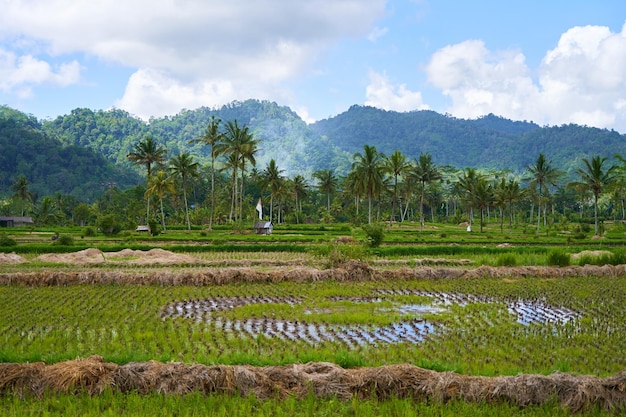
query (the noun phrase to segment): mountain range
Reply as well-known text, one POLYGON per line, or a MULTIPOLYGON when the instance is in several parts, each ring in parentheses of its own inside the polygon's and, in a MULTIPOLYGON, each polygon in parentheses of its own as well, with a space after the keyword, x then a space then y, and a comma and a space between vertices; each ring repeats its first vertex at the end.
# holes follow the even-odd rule
POLYGON ((372 145, 387 155, 398 149, 411 160, 421 153, 430 153, 435 164, 462 169, 466 167, 522 173, 542 153, 557 167, 572 177, 584 159, 597 155, 612 158, 615 154, 626 155, 626 136, 615 131, 576 125, 540 126, 530 121, 512 121, 492 114, 473 120, 460 119, 430 111, 397 112, 356 105, 334 117, 307 124, 291 108, 267 101, 247 100, 213 108, 204 107, 193 110, 184 110, 176 115, 144 121, 122 110, 93 110, 80 108, 51 120, 42 121, 5 106, 0 107, 0 194, 9 194, 10 183, 19 175, 24 175, 41 194, 68 193, 80 197, 93 196, 103 183, 113 182, 121 187, 127 187, 140 183, 143 170, 133 166, 126 156, 140 140, 149 135, 168 150, 168 158, 186 151, 203 163, 209 163, 209 148, 191 141, 202 136, 210 117, 215 116, 223 121, 236 120, 240 126, 246 125, 260 142, 256 168, 262 171, 272 158, 287 177, 301 174, 308 178, 318 169, 333 169, 339 177, 349 171, 354 153, 363 151, 363 145, 372 145), (44 167, 54 161, 55 167, 44 167))

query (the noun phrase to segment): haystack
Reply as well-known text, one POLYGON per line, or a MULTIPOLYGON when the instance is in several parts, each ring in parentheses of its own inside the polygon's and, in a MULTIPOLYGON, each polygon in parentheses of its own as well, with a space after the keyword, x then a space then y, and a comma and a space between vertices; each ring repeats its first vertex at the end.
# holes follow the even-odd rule
POLYGON ((18 255, 13 252, 14 253, 0 253, 0 264, 17 264, 21 263, 28 262, 26 259, 18 255))

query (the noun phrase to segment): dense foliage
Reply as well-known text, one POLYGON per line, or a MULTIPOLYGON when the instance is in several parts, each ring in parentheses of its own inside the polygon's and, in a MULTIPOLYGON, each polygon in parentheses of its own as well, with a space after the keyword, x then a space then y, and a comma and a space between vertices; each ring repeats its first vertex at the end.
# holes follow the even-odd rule
POLYGON ((31 194, 41 196, 58 193, 78 197, 84 200, 93 199, 103 193, 103 184, 115 183, 118 187, 127 188, 136 184, 140 177, 130 171, 116 166, 98 153, 81 146, 64 146, 56 138, 45 133, 36 119, 5 107, 0 107, 0 195, 7 195, 11 185, 22 175, 28 180, 31 194))

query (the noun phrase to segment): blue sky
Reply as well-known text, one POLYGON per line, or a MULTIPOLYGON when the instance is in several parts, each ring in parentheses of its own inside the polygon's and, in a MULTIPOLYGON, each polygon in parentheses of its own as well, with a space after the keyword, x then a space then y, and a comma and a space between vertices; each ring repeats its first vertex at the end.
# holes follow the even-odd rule
POLYGON ((626 3, 622 0, 510 0, 506 1, 398 0, 229 0, 138 0, 85 2, 70 0, 0 0, 0 102, 41 118, 53 118, 79 107, 95 109, 121 108, 143 119, 177 114, 183 108, 211 107, 249 98, 269 100, 289 106, 308 122, 334 116, 356 104, 400 111, 428 109, 462 118, 475 118, 490 113, 516 120, 531 120, 542 125, 579 124, 626 131, 626 3))

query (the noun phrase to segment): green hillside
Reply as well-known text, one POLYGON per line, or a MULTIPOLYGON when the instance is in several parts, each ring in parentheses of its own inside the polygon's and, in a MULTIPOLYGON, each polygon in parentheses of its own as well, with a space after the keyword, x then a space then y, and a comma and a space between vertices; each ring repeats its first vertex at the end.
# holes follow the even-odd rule
POLYGON ((29 188, 31 193, 38 196, 50 195, 57 193, 74 196, 83 200, 90 200, 101 194, 104 188, 114 184, 124 189, 136 185, 140 179, 134 172, 122 169, 92 150, 81 146, 63 146, 59 140, 44 133, 39 122, 34 118, 6 107, 0 107, 0 195, 11 195, 10 187, 22 174, 30 184, 29 188))

